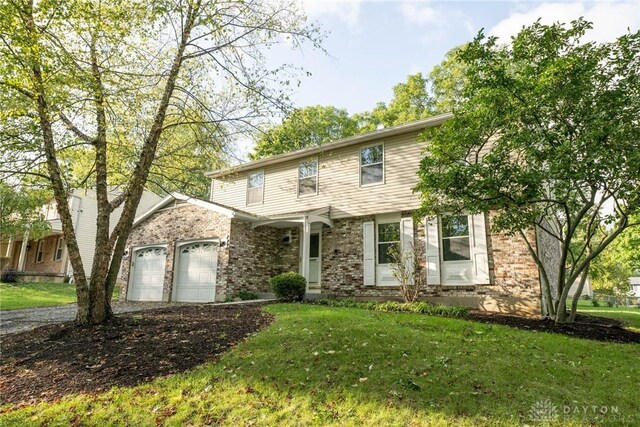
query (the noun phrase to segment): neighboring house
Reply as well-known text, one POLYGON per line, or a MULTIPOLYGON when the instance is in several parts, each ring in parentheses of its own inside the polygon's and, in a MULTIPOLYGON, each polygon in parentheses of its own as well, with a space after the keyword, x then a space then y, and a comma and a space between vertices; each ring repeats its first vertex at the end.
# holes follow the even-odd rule
POLYGON ((307 295, 383 299, 397 299, 402 295, 390 267, 389 247, 400 244, 404 251, 414 246, 426 268, 428 286, 424 295, 427 300, 437 303, 462 305, 500 312, 539 314, 541 294, 539 272, 524 242, 518 238, 490 232, 492 213, 476 215, 450 215, 415 221, 411 217, 420 204, 420 198, 412 190, 418 181, 417 172, 426 142, 416 142, 425 128, 439 125, 452 116, 448 114, 425 119, 409 124, 344 139, 325 145, 263 159, 207 174, 212 179, 210 202, 176 194, 169 196, 144 215, 136 219, 128 244, 129 261, 123 263, 124 296, 131 300, 196 301, 219 301, 241 289, 265 294, 270 292, 268 278, 284 271, 297 271, 307 278, 307 295))
MULTIPOLYGON (((44 218, 49 221, 51 228, 49 235, 39 240, 34 240, 24 236, 19 236, 7 242, 0 243, 0 254, 11 259, 8 266, 15 268, 22 274, 23 280, 44 281, 64 281, 73 276, 71 265, 68 259, 67 249, 62 234, 62 227, 54 201, 42 207, 44 218)), ((95 248, 97 204, 95 190, 91 189, 74 190, 68 199, 75 232, 83 263, 85 273, 88 277, 91 273, 95 248)), ((149 191, 144 191, 136 213, 138 217, 161 200, 161 197, 149 191)), ((111 213, 110 231, 112 231, 122 211, 122 205, 111 213)), ((110 192, 109 199, 115 197, 118 193, 110 192)))
POLYGON ((636 272, 634 276, 630 277, 630 279, 629 279, 632 298, 635 298, 637 303, 640 303, 640 272, 636 272))

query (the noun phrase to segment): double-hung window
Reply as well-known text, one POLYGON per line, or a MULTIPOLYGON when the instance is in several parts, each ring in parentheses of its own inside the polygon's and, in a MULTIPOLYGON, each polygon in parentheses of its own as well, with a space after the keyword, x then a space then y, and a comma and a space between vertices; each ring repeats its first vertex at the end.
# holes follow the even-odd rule
POLYGON ((254 172, 248 175, 247 184, 247 190, 246 203, 247 205, 260 204, 263 202, 264 176, 264 171, 254 172))
POLYGON ((57 239, 56 248, 53 255, 53 261, 57 261, 62 259, 63 250, 64 246, 64 240, 62 236, 59 236, 57 239))
POLYGON ((458 215, 456 216, 442 216, 442 249, 443 261, 467 261, 471 259, 470 254, 470 236, 468 215, 458 215))
POLYGON ((378 264, 389 264, 393 262, 392 249, 400 247, 400 223, 396 222, 391 223, 377 223, 377 258, 378 264))
POLYGON ((37 263, 42 262, 44 259, 44 240, 39 240, 37 244, 37 248, 36 252, 35 261, 37 263))
POLYGON ((384 181, 384 148, 382 143, 377 145, 365 147, 361 149, 360 158, 360 185, 364 186, 371 184, 380 183, 384 181))
POLYGON ((317 158, 313 160, 305 161, 300 163, 298 169, 298 195, 300 196, 317 194, 318 188, 318 163, 317 158))

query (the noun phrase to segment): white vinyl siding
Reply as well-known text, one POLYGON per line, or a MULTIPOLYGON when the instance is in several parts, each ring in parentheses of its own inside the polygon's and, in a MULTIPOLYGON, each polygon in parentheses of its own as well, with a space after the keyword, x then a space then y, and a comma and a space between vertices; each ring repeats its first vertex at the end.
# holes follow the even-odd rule
POLYGON ((317 159, 301 162, 298 167, 298 196, 305 196, 317 194, 318 188, 318 163, 317 159))
POLYGON ((268 182, 264 189, 263 203, 245 208, 247 177, 247 172, 215 179, 212 201, 228 206, 246 210, 257 215, 269 215, 310 210, 331 206, 331 218, 335 219, 416 209, 420 207, 419 195, 413 193, 413 188, 418 182, 417 172, 426 142, 416 142, 417 133, 385 138, 384 151, 385 180, 383 185, 359 186, 361 144, 324 152, 318 155, 319 176, 317 197, 297 197, 299 159, 296 159, 264 167, 268 182))
POLYGON ((260 204, 263 202, 264 184, 264 171, 254 172, 249 174, 247 180, 247 187, 246 204, 247 206, 251 205, 260 204))

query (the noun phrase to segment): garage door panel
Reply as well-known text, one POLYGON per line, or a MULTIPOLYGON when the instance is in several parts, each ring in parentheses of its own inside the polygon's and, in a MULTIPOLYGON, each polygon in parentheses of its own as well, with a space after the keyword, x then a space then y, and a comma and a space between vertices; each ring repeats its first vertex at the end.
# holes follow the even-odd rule
POLYGON ((136 250, 134 253, 132 269, 133 268, 131 287, 129 299, 136 301, 161 301, 162 297, 165 273, 166 255, 166 249, 163 247, 153 247, 136 250))
POLYGON ((214 243, 208 242, 200 242, 186 245, 180 248, 178 258, 178 269, 176 277, 175 292, 175 300, 186 302, 212 302, 215 298, 215 288, 217 264, 217 247, 214 243))

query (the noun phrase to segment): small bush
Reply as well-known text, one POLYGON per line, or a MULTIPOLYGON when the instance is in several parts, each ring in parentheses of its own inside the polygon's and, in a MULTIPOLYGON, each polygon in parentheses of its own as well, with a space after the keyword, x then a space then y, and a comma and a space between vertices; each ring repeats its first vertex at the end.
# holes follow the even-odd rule
POLYGON ((238 300, 238 299, 242 301, 259 299, 258 295, 255 293, 248 291, 239 291, 233 293, 225 298, 225 302, 230 302, 238 300))
POLYGON ((465 317, 468 313, 468 309, 465 307, 454 306, 434 305, 421 301, 409 303, 403 303, 395 301, 377 302, 371 301, 367 302, 363 302, 347 299, 321 299, 315 302, 316 304, 335 307, 359 308, 377 311, 392 312, 399 312, 414 313, 452 317, 465 317))
POLYGON ((599 301, 595 298, 594 297, 591 301, 593 307, 599 307, 600 305, 599 301))
POLYGON ((287 272, 275 276, 270 279, 270 284, 274 293, 277 298, 287 301, 300 301, 303 299, 306 289, 306 279, 297 273, 293 272, 287 272))
POLYGON ((12 268, 5 268, 0 275, 0 281, 6 283, 16 283, 18 278, 18 272, 16 269, 12 268))

